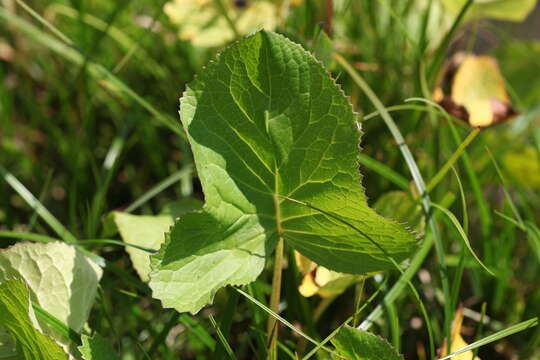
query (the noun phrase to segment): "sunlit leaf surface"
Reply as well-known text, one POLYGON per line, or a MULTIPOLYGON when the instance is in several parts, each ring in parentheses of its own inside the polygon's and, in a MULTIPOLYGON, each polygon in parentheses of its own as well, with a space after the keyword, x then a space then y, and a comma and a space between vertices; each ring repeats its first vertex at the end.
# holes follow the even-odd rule
POLYGON ((211 300, 218 289, 228 284, 241 285, 255 280, 262 270, 267 256, 271 254, 279 237, 283 238, 290 246, 317 263, 334 271, 360 274, 394 268, 389 256, 399 263, 411 254, 416 245, 416 238, 402 226, 378 215, 367 206, 356 157, 359 151, 359 136, 356 117, 348 100, 320 64, 308 53, 282 36, 271 32, 258 32, 224 51, 216 61, 210 64, 188 88, 181 101, 181 119, 191 145, 206 201, 203 211, 184 215, 177 221, 159 254, 153 257, 155 271, 151 275, 150 285, 154 296, 162 301, 164 305, 182 311, 196 312, 211 300))
MULTIPOLYGON (((123 240, 128 243, 151 249, 158 250, 165 239, 165 233, 168 232, 174 222, 172 216, 166 215, 156 216, 133 215, 120 212, 114 212, 113 217, 123 240)), ((140 278, 144 281, 148 281, 148 275, 151 270, 150 265, 150 253, 133 247, 127 246, 126 250, 130 256, 132 263, 140 278)))

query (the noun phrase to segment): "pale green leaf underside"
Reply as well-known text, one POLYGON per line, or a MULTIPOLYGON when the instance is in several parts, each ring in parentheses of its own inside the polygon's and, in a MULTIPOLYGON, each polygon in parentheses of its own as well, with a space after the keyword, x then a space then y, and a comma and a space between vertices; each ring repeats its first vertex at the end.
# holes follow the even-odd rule
POLYGON ((353 328, 348 326, 344 326, 339 331, 337 335, 332 340, 332 342, 339 354, 350 360, 404 360, 387 341, 380 337, 371 333, 353 328))
POLYGON ((0 282, 15 277, 23 279, 28 286, 35 302, 45 310, 76 331, 80 331, 87 319, 97 291, 97 286, 102 274, 102 269, 73 246, 62 242, 52 242, 48 243, 19 243, 0 252, 0 282))
POLYGON ((398 262, 410 255, 416 242, 412 234, 396 223, 382 218, 367 206, 356 159, 359 151, 359 134, 351 105, 322 66, 298 45, 275 33, 259 32, 229 47, 189 86, 181 100, 181 120, 188 135, 206 200, 205 208, 200 212, 188 214, 176 222, 168 240, 154 259, 156 265, 150 281, 154 296, 162 301, 164 305, 182 311, 196 312, 211 300, 217 289, 228 284, 237 285, 249 283, 257 278, 280 235, 291 246, 314 261, 334 271, 358 274, 394 268, 391 262, 373 242, 377 243, 398 262), (285 196, 306 202, 332 215, 328 215, 283 198, 285 196), (335 218, 344 220, 362 230, 362 234, 335 218))
MULTIPOLYGON (((165 239, 165 233, 169 231, 174 222, 172 216, 168 215, 157 216, 135 215, 119 212, 113 212, 113 218, 123 240, 127 243, 132 244, 151 249, 158 250, 165 239)), ((151 270, 150 265, 150 253, 133 247, 125 247, 128 253, 135 269, 140 277, 144 282, 149 280, 148 274, 151 270)))
POLYGON ((83 359, 86 360, 120 360, 120 357, 116 353, 110 343, 106 341, 103 337, 96 333, 91 337, 84 335, 81 337, 82 345, 78 347, 83 359))
POLYGON ((67 355, 55 341, 38 331, 34 326, 34 322, 31 317, 34 317, 30 302, 29 291, 25 284, 22 280, 11 279, 3 281, 0 285, 0 324, 6 328, 17 341, 17 348, 19 359, 34 360, 53 360, 68 359, 67 355))

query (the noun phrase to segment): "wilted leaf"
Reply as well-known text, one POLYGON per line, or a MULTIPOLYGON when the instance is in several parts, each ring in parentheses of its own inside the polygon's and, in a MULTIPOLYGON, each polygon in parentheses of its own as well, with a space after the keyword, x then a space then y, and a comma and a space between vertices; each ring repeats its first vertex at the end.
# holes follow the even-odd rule
POLYGON ((335 272, 328 269, 313 262, 298 252, 295 252, 295 256, 296 262, 303 277, 302 281, 299 287, 299 293, 307 298, 316 294, 322 297, 328 297, 337 296, 344 292, 348 287, 360 281, 364 277, 360 275, 354 275, 335 272))
MULTIPOLYGON (((123 241, 146 248, 158 250, 165 239, 165 235, 170 229, 174 222, 172 216, 168 215, 155 216, 135 215, 119 212, 114 212, 113 215, 115 223, 118 228, 123 241)), ((133 247, 126 247, 126 248, 134 267, 142 281, 149 281, 148 275, 151 271, 150 264, 150 253, 133 247)))
POLYGON ((397 353, 395 349, 384 339, 374 334, 347 326, 343 326, 332 340, 332 342, 339 354, 343 356, 348 360, 403 360, 403 357, 397 353))
MULTIPOLYGON (((535 7, 537 0, 475 0, 473 4, 468 10, 466 17, 468 19, 491 18, 502 20, 518 22, 524 20, 527 16, 535 7)), ((467 0, 443 0, 443 4, 456 15, 461 11, 467 0)))
MULTIPOLYGON (((169 17, 170 21, 179 27, 179 37, 183 40, 190 40, 193 45, 200 47, 212 47, 221 45, 234 39, 235 35, 215 0, 173 0, 164 5, 164 11, 169 17)), ((276 13, 277 7, 272 1, 260 0, 255 1, 251 0, 238 1, 232 0, 221 0, 229 17, 233 21, 238 32, 242 35, 263 28, 267 30, 272 30, 276 27, 277 21, 276 13)))
POLYGON ((153 296, 161 300, 166 307, 173 307, 180 311, 196 312, 211 300, 218 289, 228 284, 239 285, 254 281, 263 269, 266 257, 271 254, 280 236, 292 247, 319 264, 334 271, 360 274, 395 268, 388 255, 398 262, 408 257, 417 244, 414 236, 396 223, 381 217, 368 207, 360 179, 356 158, 359 150, 359 137, 355 115, 347 99, 322 67, 309 53, 280 35, 269 32, 258 32, 224 51, 187 89, 181 101, 181 119, 189 139, 206 201, 203 211, 184 215, 175 224, 167 240, 153 260, 154 272, 150 274, 153 296), (324 212, 290 200, 286 197, 309 203, 324 212), (336 219, 345 219, 348 225, 336 219))
POLYGON ((63 350, 54 340, 41 333, 35 326, 36 323, 30 300, 29 291, 25 284, 22 280, 11 279, 7 280, 3 279, 0 285, 0 325, 6 328, 9 332, 17 341, 17 346, 18 358, 28 360, 63 360, 69 358, 63 350))
MULTIPOLYGON (((454 320, 452 324, 451 335, 452 339, 450 352, 447 351, 447 344, 446 339, 440 351, 440 357, 446 356, 450 353, 455 352, 468 345, 465 341, 460 334, 463 320, 463 308, 459 307, 455 314, 454 320)), ((473 351, 470 350, 456 355, 451 358, 457 360, 480 360, 479 356, 473 358, 473 351)))
POLYGON ((62 242, 53 242, 49 243, 19 243, 0 252, 0 282, 13 277, 21 278, 28 284, 32 297, 38 305, 77 332, 80 331, 87 319, 95 297, 99 280, 102 274, 101 268, 94 263, 73 246, 62 242))
POLYGON ((120 360, 120 357, 116 353, 109 342, 108 342, 102 337, 96 333, 91 337, 84 335, 81 337, 82 343, 78 348, 84 360, 120 360))
POLYGON ((478 56, 470 54, 457 53, 446 66, 440 87, 435 92, 434 99, 451 114, 467 122, 473 127, 485 127, 510 120, 518 113, 513 109, 508 97, 504 80, 495 59, 487 56, 478 56))

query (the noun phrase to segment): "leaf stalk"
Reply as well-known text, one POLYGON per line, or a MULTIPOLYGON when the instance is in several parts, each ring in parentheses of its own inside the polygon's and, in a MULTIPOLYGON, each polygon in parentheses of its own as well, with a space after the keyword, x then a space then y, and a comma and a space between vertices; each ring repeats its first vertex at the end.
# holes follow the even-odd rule
MULTIPOLYGON (((270 300, 270 309, 275 313, 279 313, 279 307, 281 291, 282 273, 284 254, 284 243, 282 238, 280 237, 276 246, 274 267, 272 285, 272 290, 270 300)), ((269 316, 267 329, 268 339, 268 359, 277 359, 277 353, 278 325, 276 318, 269 316)))

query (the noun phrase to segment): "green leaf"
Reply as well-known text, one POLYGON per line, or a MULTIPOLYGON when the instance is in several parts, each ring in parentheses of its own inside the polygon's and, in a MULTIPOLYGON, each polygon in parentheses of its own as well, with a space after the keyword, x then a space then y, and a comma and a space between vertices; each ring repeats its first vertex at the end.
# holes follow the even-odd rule
POLYGON ((91 337, 84 335, 81 337, 82 343, 78 348, 84 360, 120 360, 120 358, 112 347, 110 343, 106 341, 103 337, 96 333, 91 337))
MULTIPOLYGON (((537 0, 476 0, 468 11, 467 16, 468 19, 481 18, 491 18, 516 22, 523 21, 534 8, 537 0)), ((468 0, 443 0, 443 4, 451 11, 456 14, 461 10, 467 1, 468 0)))
POLYGON ((420 233, 423 233, 425 229, 425 217, 421 205, 412 198, 411 195, 403 191, 392 191, 382 195, 376 202, 373 207, 379 213, 384 216, 390 217, 399 221, 408 223, 412 228, 420 233))
POLYGON ((535 317, 528 320, 524 321, 512 326, 485 337, 458 350, 446 356, 439 359, 440 360, 444 360, 452 358, 458 355, 468 351, 473 350, 482 346, 509 336, 518 332, 520 332, 535 326, 538 326, 538 319, 539 318, 535 317))
POLYGON ((350 360, 403 360, 403 357, 399 355, 396 351, 387 341, 380 337, 366 331, 356 329, 348 326, 343 326, 332 340, 332 342, 339 354, 350 360))
MULTIPOLYGON (((113 215, 115 223, 118 228, 124 242, 155 250, 159 249, 165 238, 165 233, 169 231, 174 222, 172 216, 168 215, 158 216, 151 216, 135 215, 119 212, 114 212, 113 215)), ((129 254, 134 267, 140 277, 144 281, 148 281, 148 275, 151 270, 150 265, 150 253, 132 247, 126 247, 126 250, 129 254)))
POLYGON ((16 358, 16 345, 11 335, 4 327, 0 326, 0 359, 5 359, 16 358))
POLYGON ((87 319, 95 297, 99 280, 102 274, 102 269, 73 246, 62 242, 51 242, 49 243, 19 243, 0 252, 0 282, 13 277, 22 278, 27 284, 30 290, 32 298, 38 305, 77 332, 81 330, 87 319))
POLYGON ((173 218, 177 218, 187 213, 202 209, 203 204, 200 200, 193 198, 185 198, 165 204, 161 210, 160 215, 169 215, 173 217, 173 218))
POLYGON ((67 355, 55 341, 43 334, 35 328, 36 321, 32 309, 30 301, 29 291, 24 282, 21 280, 10 279, 5 281, 0 284, 0 317, 0 325, 4 326, 12 335, 16 339, 18 353, 20 358, 30 360, 47 360, 68 359, 67 355))
POLYGON ((211 300, 218 289, 226 285, 240 285, 254 281, 264 268, 265 260, 272 252, 279 237, 283 238, 289 245, 317 263, 334 271, 361 274, 395 268, 388 255, 398 262, 408 257, 417 244, 414 236, 395 222, 382 218, 367 206, 357 162, 360 135, 357 128, 357 117, 346 97, 318 61, 298 45, 277 34, 263 31, 246 38, 227 49, 187 89, 181 101, 181 119, 188 136, 205 196, 206 203, 202 211, 184 215, 176 223, 159 253, 153 257, 154 272, 150 274, 153 296, 161 300, 164 306, 183 311, 196 312, 211 300), (335 219, 341 217, 364 233, 360 234, 353 228, 335 219), (311 204, 325 212, 314 210, 305 203, 311 204), (289 201, 286 197, 304 202, 289 201))

